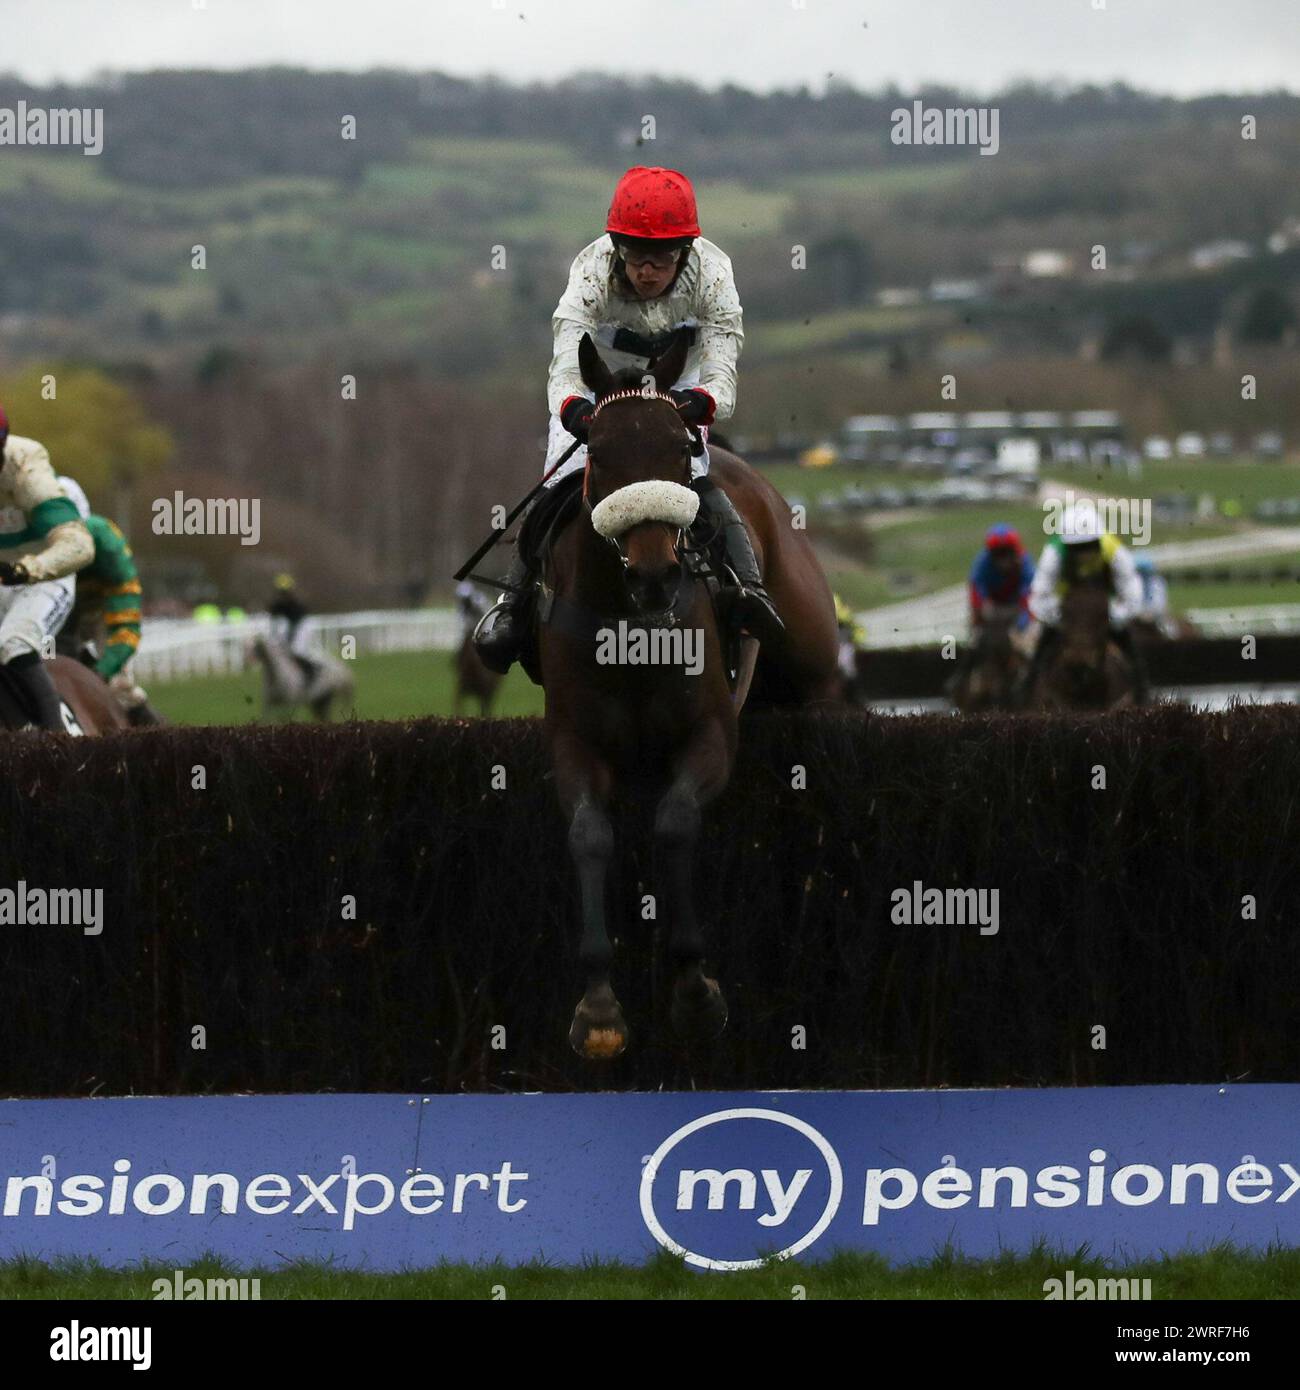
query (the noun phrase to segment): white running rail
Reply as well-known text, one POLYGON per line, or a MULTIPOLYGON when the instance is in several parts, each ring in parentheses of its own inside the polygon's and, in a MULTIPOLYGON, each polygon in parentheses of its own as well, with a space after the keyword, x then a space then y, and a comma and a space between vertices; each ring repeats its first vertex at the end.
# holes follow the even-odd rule
MULTIPOLYGON (((239 673, 245 668, 245 649, 254 636, 267 634, 272 626, 270 616, 262 613, 234 623, 205 623, 182 619, 147 619, 134 665, 138 680, 157 683, 196 677, 239 673)), ((452 650, 459 644, 461 630, 458 615, 451 609, 376 611, 321 615, 306 619, 310 644, 337 657, 342 655, 344 637, 354 637, 356 654, 399 651, 452 650)))
POLYGON ((1238 636, 1248 634, 1300 634, 1300 604, 1275 604, 1235 607, 1188 609, 1185 614, 1203 636, 1238 636))

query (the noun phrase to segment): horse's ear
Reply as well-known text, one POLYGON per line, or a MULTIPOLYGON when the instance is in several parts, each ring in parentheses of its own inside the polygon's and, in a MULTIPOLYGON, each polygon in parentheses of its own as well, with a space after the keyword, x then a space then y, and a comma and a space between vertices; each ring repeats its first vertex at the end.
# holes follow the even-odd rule
POLYGON ((584 333, 579 344, 578 355, 580 373, 584 382, 598 399, 607 394, 613 389, 613 376, 602 360, 589 334, 584 333))
POLYGON ((665 392, 674 387, 683 373, 691 341, 690 330, 684 328, 678 330, 671 346, 657 358, 650 362, 647 370, 653 376, 658 391, 665 392))

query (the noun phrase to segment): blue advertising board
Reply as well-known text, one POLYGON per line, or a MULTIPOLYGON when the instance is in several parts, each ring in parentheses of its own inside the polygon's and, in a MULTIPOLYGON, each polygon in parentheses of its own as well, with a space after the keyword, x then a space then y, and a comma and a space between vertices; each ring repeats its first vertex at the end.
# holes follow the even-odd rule
POLYGON ((740 1269, 771 1255, 817 1260, 842 1249, 876 1251, 895 1263, 928 1257, 947 1244, 974 1256, 1027 1248, 1041 1238, 1066 1251, 1087 1243, 1098 1256, 1148 1256, 1228 1240, 1247 1248, 1300 1243, 1300 1084, 983 1091, 688 1093, 480 1096, 319 1095, 0 1101, 0 1257, 91 1255, 113 1266, 148 1258, 180 1267, 211 1250, 243 1268, 306 1258, 377 1270, 424 1266, 439 1260, 574 1263, 591 1256, 640 1262, 662 1246, 706 1270, 740 1269))

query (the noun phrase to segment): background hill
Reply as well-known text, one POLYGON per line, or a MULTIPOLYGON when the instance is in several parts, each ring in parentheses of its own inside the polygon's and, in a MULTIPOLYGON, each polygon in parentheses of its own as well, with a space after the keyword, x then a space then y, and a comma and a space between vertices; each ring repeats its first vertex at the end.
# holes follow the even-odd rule
MULTIPOLYGON (((333 587, 391 600, 424 576, 436 586, 486 528, 490 505, 514 502, 538 464, 551 313, 574 253, 599 232, 614 179, 633 162, 683 167, 696 181, 706 233, 732 254, 747 316, 737 430, 756 438, 827 433, 852 412, 937 409, 940 374, 961 372, 961 408, 1121 408, 1136 431, 1300 426, 1294 343, 1300 259, 1300 98, 1283 94, 1172 99, 1126 89, 1019 87, 998 96, 1000 152, 890 143, 890 113, 899 107, 974 105, 955 91, 714 92, 678 82, 629 83, 593 74, 541 87, 393 72, 346 74, 267 69, 243 72, 151 72, 48 90, 0 77, 0 105, 103 106, 105 152, 0 148, 0 372, 73 362, 95 364, 140 394, 177 446, 152 495, 203 477, 283 503, 260 555, 205 559, 210 577, 250 599, 276 563, 337 570, 336 557, 301 544, 303 508, 317 513, 318 532, 356 549, 333 587), (1268 398, 1267 421, 1238 398, 1244 356, 1268 398), (358 377, 357 400, 339 399, 344 374, 358 377), (1256 118, 1257 139, 1242 140, 1242 115, 1256 118), (1089 267, 1095 245, 1106 247, 1107 269, 1089 267), (356 140, 340 138, 343 117, 356 118, 356 140), (205 247, 206 269, 192 268, 193 247, 205 247)), ((125 499, 140 545, 144 496, 125 499)))

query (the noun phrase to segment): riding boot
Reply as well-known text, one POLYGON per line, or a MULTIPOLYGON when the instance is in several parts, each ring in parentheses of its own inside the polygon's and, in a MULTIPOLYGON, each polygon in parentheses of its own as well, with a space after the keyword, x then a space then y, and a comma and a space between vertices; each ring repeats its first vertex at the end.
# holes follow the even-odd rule
POLYGON ((706 476, 693 480, 692 486, 701 498, 701 504, 713 515, 723 532, 727 563, 738 579, 730 602, 731 616, 738 625, 763 643, 778 639, 784 632, 784 624, 764 586, 747 529, 726 492, 706 476))
POLYGON ((39 653, 25 652, 9 660, 7 664, 9 669, 21 684, 36 714, 37 728, 66 734, 67 730, 63 719, 60 699, 49 672, 39 653))
POLYGON ((1049 626, 1044 626, 1027 665, 1018 681, 1012 694, 1012 708, 1023 709, 1036 680, 1045 664, 1047 656, 1059 637, 1059 629, 1049 626))
POLYGON ((473 644, 484 665, 491 671, 504 675, 521 654, 526 633, 526 619, 522 609, 531 588, 532 568, 526 561, 522 545, 517 544, 510 568, 503 582, 506 586, 494 606, 487 611, 479 621, 474 631, 473 644))
POLYGON ((1129 661, 1133 679, 1133 703, 1138 706, 1147 704, 1149 696, 1149 680, 1145 662, 1131 628, 1127 627, 1111 627, 1111 637, 1129 661))

